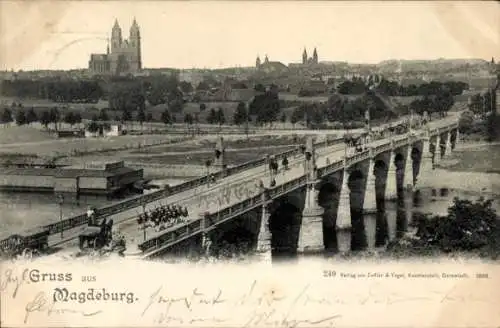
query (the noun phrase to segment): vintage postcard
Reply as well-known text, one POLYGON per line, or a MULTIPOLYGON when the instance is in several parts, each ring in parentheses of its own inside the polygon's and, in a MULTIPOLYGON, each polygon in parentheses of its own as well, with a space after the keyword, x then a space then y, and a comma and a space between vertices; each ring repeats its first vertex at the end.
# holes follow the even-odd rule
POLYGON ((188 327, 259 328, 388 327, 500 327, 500 6, 498 2, 292 1, 44 1, 3 0, 0 5, 0 327, 188 327))

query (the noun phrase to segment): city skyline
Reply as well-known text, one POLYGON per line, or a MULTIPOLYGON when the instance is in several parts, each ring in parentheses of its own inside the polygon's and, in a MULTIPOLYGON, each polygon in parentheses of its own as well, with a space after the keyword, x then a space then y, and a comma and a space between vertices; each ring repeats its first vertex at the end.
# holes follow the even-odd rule
POLYGON ((384 60, 396 59, 479 58, 488 60, 500 53, 500 5, 494 2, 439 2, 384 3, 380 2, 256 2, 166 2, 152 1, 130 2, 93 2, 89 1, 15 2, 0 2, 1 27, 4 32, 1 37, 1 70, 86 69, 90 53, 105 53, 112 25, 116 18, 124 31, 128 31, 135 17, 141 29, 143 67, 148 68, 168 67, 184 69, 197 68, 254 67, 256 55, 286 64, 301 62, 303 49, 318 49, 319 61, 339 61, 374 64, 384 60))

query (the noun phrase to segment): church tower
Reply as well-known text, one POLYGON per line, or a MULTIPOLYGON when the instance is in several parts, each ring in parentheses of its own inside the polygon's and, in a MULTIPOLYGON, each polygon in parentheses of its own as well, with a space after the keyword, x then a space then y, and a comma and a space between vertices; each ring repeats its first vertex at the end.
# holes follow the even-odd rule
POLYGON ((264 61, 265 64, 268 64, 269 62, 268 56, 266 54, 264 61))
POLYGON ((130 52, 130 66, 132 70, 137 71, 142 69, 141 47, 141 43, 140 30, 135 18, 134 18, 132 24, 130 28, 129 42, 130 52))
POLYGON ((111 53, 114 53, 119 52, 123 40, 122 39, 122 31, 118 23, 117 19, 116 18, 112 29, 111 42, 111 53))
POLYGON ((256 67, 257 69, 260 68, 261 62, 260 58, 261 57, 257 56, 256 63, 256 67))
POLYGON ((316 48, 314 48, 313 56, 312 60, 313 64, 318 64, 318 56, 316 48))
POLYGON ((308 57, 306 49, 304 47, 304 50, 302 56, 302 64, 307 64, 308 61, 308 57))

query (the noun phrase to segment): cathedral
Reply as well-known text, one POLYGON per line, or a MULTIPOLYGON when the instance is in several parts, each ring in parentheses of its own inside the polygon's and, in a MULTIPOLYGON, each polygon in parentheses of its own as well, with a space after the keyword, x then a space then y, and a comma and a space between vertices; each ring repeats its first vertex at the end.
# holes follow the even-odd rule
POLYGON ((122 30, 116 19, 112 31, 110 45, 108 44, 106 54, 91 54, 89 65, 89 71, 93 74, 110 74, 115 75, 132 73, 136 73, 142 69, 141 52, 141 44, 140 29, 134 17, 132 25, 130 28, 130 34, 128 39, 122 39, 122 30))
POLYGON ((308 58, 308 55, 306 50, 305 47, 302 56, 302 63, 303 65, 314 64, 318 64, 318 56, 316 48, 314 48, 313 55, 311 58, 308 58))

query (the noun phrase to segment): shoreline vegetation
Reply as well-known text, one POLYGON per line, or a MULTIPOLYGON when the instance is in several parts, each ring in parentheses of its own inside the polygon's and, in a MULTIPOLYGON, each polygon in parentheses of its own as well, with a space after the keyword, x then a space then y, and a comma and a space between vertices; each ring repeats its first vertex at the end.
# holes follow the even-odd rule
POLYGON ((500 155, 499 126, 497 126, 498 117, 494 111, 486 120, 475 120, 468 118, 467 113, 461 121, 468 121, 467 124, 461 124, 462 142, 448 158, 443 159, 436 167, 447 172, 448 184, 455 189, 467 190, 478 196, 476 201, 454 198, 453 203, 448 209, 447 215, 426 214, 414 211, 409 231, 403 237, 390 242, 387 246, 383 255, 393 258, 432 257, 440 256, 455 257, 478 257, 484 259, 498 260, 500 255, 500 217, 492 205, 494 200, 483 198, 484 193, 499 194, 495 189, 495 181, 500 187, 500 170, 498 166, 500 155))
POLYGON ((480 197, 477 201, 473 201, 455 198, 452 205, 448 209, 448 214, 444 216, 440 215, 425 214, 418 212, 414 212, 410 231, 401 238, 390 242, 386 248, 386 255, 397 258, 404 258, 416 256, 423 257, 442 255, 456 256, 457 254, 475 256, 488 259, 498 260, 500 255, 500 217, 492 206, 493 200, 480 197))

